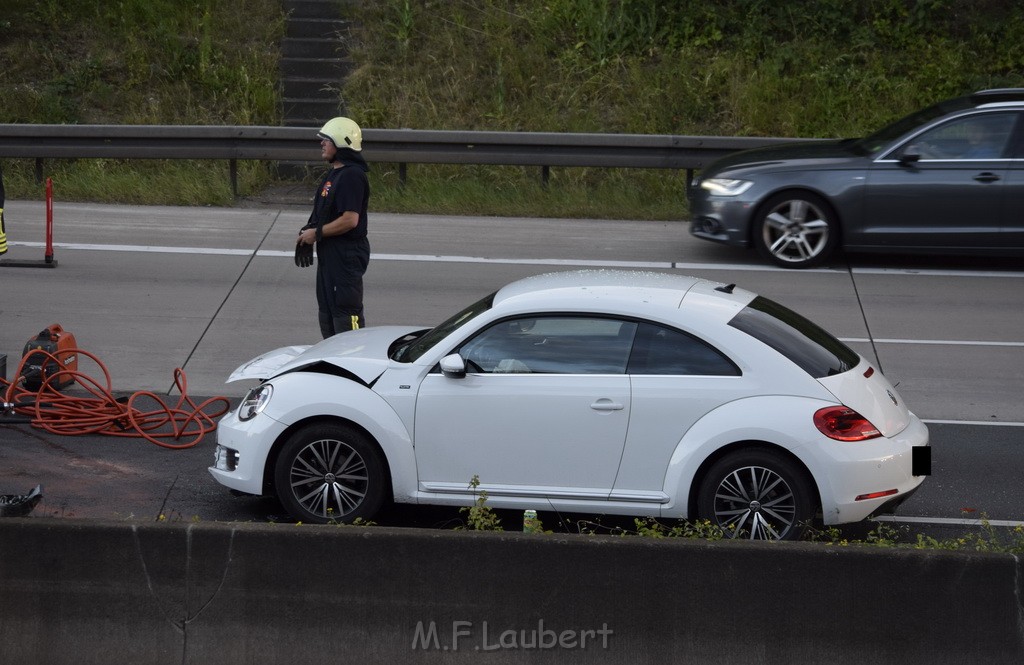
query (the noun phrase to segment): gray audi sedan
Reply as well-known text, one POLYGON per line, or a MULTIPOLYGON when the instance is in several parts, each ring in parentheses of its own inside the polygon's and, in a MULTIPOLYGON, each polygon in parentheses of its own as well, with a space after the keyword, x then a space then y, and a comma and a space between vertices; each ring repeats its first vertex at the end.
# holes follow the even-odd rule
POLYGON ((861 139, 798 142, 732 153, 707 166, 688 188, 693 236, 734 246, 755 247, 764 257, 782 267, 803 268, 823 263, 841 249, 858 252, 922 252, 938 254, 995 254, 1024 257, 1024 92, 1024 88, 985 90, 932 105, 861 139))

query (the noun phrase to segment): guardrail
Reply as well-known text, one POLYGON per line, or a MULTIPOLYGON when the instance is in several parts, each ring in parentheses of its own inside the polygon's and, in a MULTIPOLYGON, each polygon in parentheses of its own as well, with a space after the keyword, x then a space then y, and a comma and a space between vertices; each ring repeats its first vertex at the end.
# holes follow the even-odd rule
MULTIPOLYGON (((687 169, 688 178, 719 156, 740 150, 794 141, 784 138, 572 133, 365 129, 363 154, 369 162, 398 163, 400 181, 405 183, 408 163, 468 164, 540 166, 543 182, 547 183, 550 167, 586 167, 687 169)), ((43 159, 228 159, 232 193, 237 194, 237 160, 297 161, 320 162, 313 127, 117 125, 42 125, 0 124, 0 157, 35 158, 37 181, 43 181, 43 159)))

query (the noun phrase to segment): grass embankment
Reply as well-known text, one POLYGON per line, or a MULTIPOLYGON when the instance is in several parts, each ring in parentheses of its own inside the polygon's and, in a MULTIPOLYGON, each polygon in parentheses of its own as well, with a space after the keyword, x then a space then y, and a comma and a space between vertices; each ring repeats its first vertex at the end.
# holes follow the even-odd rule
MULTIPOLYGON (((390 128, 816 137, 856 136, 933 101, 982 88, 1024 86, 1024 6, 1004 0, 822 0, 812 3, 769 3, 758 0, 736 0, 714 3, 674 3, 658 0, 458 0, 374 0, 354 10, 364 27, 353 40, 352 56, 358 67, 342 89, 350 114, 365 127, 390 128)), ((54 0, 13 0, 5 13, 0 58, 14 64, 0 72, 0 122, 279 124, 276 60, 284 20, 275 0, 176 2, 172 0, 83 0, 71 12, 54 0)), ((401 188, 394 165, 377 164, 372 175, 375 210, 461 214, 615 217, 673 219, 684 217, 683 173, 651 170, 553 169, 549 188, 540 187, 538 168, 410 165, 408 187, 401 188)), ((231 204, 224 164, 76 162, 50 166, 64 198, 151 203, 231 204)), ((29 163, 9 166, 9 197, 39 197, 29 163)), ((268 185, 272 174, 261 164, 245 164, 239 177, 243 196, 268 185)))
MULTIPOLYGON (((36 124, 123 124, 280 125, 280 97, 277 91, 279 46, 286 22, 277 0, 237 0, 228 3, 209 0, 81 0, 72 6, 56 0, 5 0, 0 24, 0 122, 36 124)), ((44 170, 54 181, 58 199, 67 200, 155 204, 229 205, 232 200, 225 162, 144 160, 48 160, 44 170)), ((43 191, 35 182, 32 160, 3 160, 7 198, 42 199, 43 191)), ((247 191, 257 190, 273 180, 268 165, 254 162, 240 164, 240 178, 247 191)))

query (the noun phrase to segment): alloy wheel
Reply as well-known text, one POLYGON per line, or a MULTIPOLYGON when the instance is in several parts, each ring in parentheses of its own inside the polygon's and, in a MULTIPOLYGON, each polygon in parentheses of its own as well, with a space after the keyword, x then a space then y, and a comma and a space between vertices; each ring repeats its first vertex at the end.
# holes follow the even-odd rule
POLYGON ((364 459, 353 447, 338 439, 321 439, 310 442, 293 457, 288 474, 288 488, 297 503, 308 512, 325 520, 342 518, 358 508, 366 496, 370 482, 370 473, 364 459))
POLYGON ((797 500, 792 489, 782 476, 770 469, 760 466, 744 466, 731 471, 719 483, 714 496, 713 509, 715 520, 730 538, 747 537, 752 540, 771 540, 784 539, 797 522, 797 500))
POLYGON ((813 203, 803 199, 790 199, 779 204, 766 215, 762 228, 762 240, 769 253, 780 262, 794 264, 807 264, 814 261, 823 255, 830 246, 831 226, 825 213, 813 203))

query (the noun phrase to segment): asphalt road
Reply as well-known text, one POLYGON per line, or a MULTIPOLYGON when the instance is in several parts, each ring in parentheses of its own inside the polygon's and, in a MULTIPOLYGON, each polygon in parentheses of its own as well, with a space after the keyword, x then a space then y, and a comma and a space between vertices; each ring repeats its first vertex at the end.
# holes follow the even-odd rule
MULTIPOLYGON (((979 515, 1012 523, 1024 520, 1024 494, 1016 472, 1024 458, 1024 310, 1021 306, 1024 269, 1018 260, 853 256, 813 271, 784 271, 767 266, 751 253, 692 240, 685 222, 448 217, 370 213, 372 260, 366 279, 366 312, 369 325, 408 323, 430 325, 508 281, 539 272, 580 267, 621 267, 680 272, 737 284, 780 301, 814 319, 878 363, 916 413, 929 423, 933 440, 933 476, 900 511, 900 518, 917 528, 970 529, 979 515)), ((223 384, 232 368, 278 345, 314 343, 318 339, 312 269, 299 269, 292 262, 293 237, 308 215, 304 207, 257 205, 230 209, 118 206, 58 202, 54 205, 54 268, 4 266, 4 261, 43 263, 46 212, 41 202, 8 201, 5 211, 11 250, 0 262, 0 352, 8 355, 8 379, 28 338, 55 321, 75 334, 78 346, 96 355, 108 369, 114 391, 173 393, 173 371, 184 369, 189 396, 240 398, 248 384, 223 384)), ((54 435, 17 424, 0 424, 0 493, 21 493, 42 481, 47 494, 36 515, 154 519, 263 520, 282 514, 273 501, 229 496, 204 470, 212 460, 213 436, 186 450, 167 450, 142 441, 54 435)), ((435 524, 458 518, 457 512, 399 511, 384 521, 435 524)))

